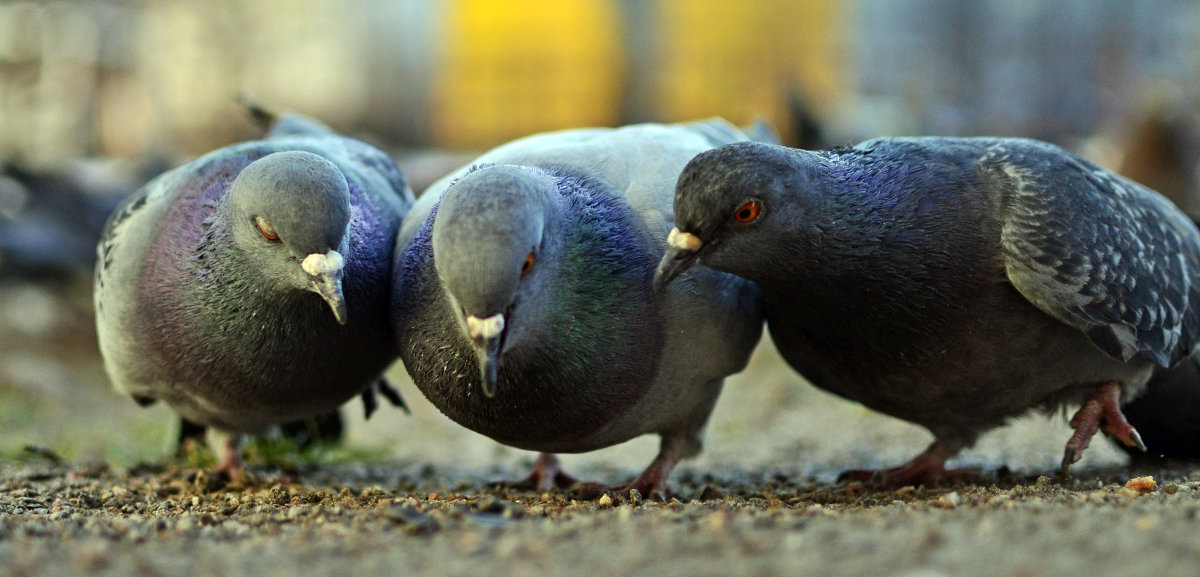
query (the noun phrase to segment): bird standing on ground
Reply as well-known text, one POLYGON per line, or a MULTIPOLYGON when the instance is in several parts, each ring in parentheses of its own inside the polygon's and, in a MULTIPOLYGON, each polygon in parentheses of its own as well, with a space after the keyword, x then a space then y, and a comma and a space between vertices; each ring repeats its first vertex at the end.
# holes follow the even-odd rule
MULTIPOLYGON (((268 138, 222 148, 161 176, 127 199, 110 217, 99 245, 94 292, 98 338, 106 369, 115 387, 143 404, 165 401, 185 420, 230 434, 261 433, 270 426, 330 412, 357 394, 371 402, 376 391, 394 395, 380 375, 395 357, 395 343, 387 318, 391 266, 396 231, 414 199, 401 173, 384 153, 366 144, 339 136, 315 122, 297 117, 282 117, 268 138)), ((231 475, 241 470, 240 458, 233 435, 227 440, 218 470, 231 475)))
POLYGON ((758 288, 738 277, 704 269, 683 278, 670 290, 655 294, 650 286, 671 220, 671 199, 675 177, 693 155, 748 136, 722 120, 677 125, 644 124, 615 129, 585 129, 535 135, 499 147, 428 189, 405 223, 398 246, 411 237, 395 265, 393 320, 405 367, 422 393, 452 420, 507 445, 542 452, 528 481, 540 490, 576 483, 560 470, 553 452, 587 452, 655 432, 663 438, 659 455, 634 482, 606 491, 628 495, 634 489, 647 497, 662 493, 675 463, 700 452, 702 432, 726 376, 744 368, 763 328, 758 288))
POLYGON ((903 466, 877 473, 874 479, 886 485, 930 483, 959 474, 945 469, 945 460, 974 442, 979 434, 1035 407, 1047 409, 1083 403, 1070 424, 1075 430, 1065 449, 1063 469, 1076 462, 1098 428, 1133 446, 1143 443, 1118 406, 1141 393, 1154 368, 1174 366, 1194 350, 1200 328, 1200 235, 1193 223, 1163 197, 1054 146, 1031 139, 933 138, 883 138, 831 151, 807 151, 757 143, 734 144, 696 157, 679 176, 675 201, 675 226, 655 281, 660 287, 695 264, 745 277, 762 287, 771 336, 788 363, 817 386, 931 430, 936 440, 925 452, 903 466))

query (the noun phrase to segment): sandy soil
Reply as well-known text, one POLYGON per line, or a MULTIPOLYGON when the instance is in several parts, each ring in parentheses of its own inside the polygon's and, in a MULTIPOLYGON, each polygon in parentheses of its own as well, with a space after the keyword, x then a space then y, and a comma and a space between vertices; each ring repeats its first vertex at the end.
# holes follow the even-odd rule
MULTIPOLYGON (((1054 475, 1068 431, 1062 415, 1031 415, 989 435, 953 463, 983 470, 979 484, 885 492, 834 481, 840 469, 897 464, 923 449, 931 437, 919 429, 817 391, 796 377, 765 342, 746 372, 730 380, 712 419, 705 453, 676 470, 670 502, 578 503, 569 492, 534 493, 506 489, 498 482, 522 477, 535 455, 503 447, 454 425, 427 404, 397 366, 392 373, 413 410, 411 417, 385 407, 367 423, 352 406, 346 447, 303 458, 251 459, 250 479, 226 485, 185 462, 165 458, 173 420, 166 407, 142 410, 109 390, 95 353, 84 281, 49 290, 12 282, 0 285, 0 522, 0 566, 11 575, 377 575, 403 573, 445 575, 775 575, 779 574, 936 576, 941 575, 1200 575, 1200 464, 1127 466, 1126 457, 1098 439, 1069 479, 1054 475), (1126 482, 1152 475, 1155 487, 1126 482)), ((594 453, 563 457, 574 475, 609 483, 627 480, 649 462, 657 448, 656 439, 645 438, 594 453)))

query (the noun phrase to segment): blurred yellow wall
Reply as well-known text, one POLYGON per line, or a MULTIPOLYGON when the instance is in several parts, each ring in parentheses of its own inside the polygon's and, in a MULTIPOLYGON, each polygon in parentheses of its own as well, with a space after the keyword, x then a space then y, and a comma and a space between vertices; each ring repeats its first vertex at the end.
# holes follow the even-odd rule
POLYGON ((760 118, 770 121, 787 138, 791 115, 787 107, 788 91, 794 91, 811 105, 821 107, 835 99, 843 81, 841 70, 843 65, 837 41, 843 3, 824 0, 756 0, 735 2, 723 0, 660 0, 661 12, 657 20, 661 50, 660 71, 654 92, 661 117, 670 120, 683 120, 718 114, 743 125, 760 118))
POLYGON ((617 12, 613 2, 602 0, 571 0, 551 2, 540 0, 450 0, 444 3, 445 40, 435 73, 432 103, 434 117, 433 130, 438 144, 449 146, 486 146, 534 132, 579 125, 611 125, 619 121, 622 54, 617 12))
MULTIPOLYGON (((632 50, 618 10, 620 3, 610 0, 566 0, 552 3, 535 0, 452 0, 445 3, 443 47, 433 86, 434 141, 447 146, 487 146, 533 132, 566 127, 619 124, 622 119, 622 98, 632 50)), ((650 11, 653 39, 645 43, 654 53, 633 60, 656 68, 643 76, 653 94, 640 101, 649 102, 653 110, 635 111, 633 116, 671 121, 721 115, 741 124, 765 118, 787 135, 790 118, 786 103, 790 89, 816 105, 832 100, 841 86, 839 51, 835 48, 842 3, 817 0, 655 0, 650 11)))

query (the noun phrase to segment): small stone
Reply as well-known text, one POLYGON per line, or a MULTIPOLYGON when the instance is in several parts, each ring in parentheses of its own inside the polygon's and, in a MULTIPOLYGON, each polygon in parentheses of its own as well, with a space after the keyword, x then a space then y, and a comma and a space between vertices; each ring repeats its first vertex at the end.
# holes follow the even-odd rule
POLYGON ((1137 492, 1138 495, 1146 494, 1154 491, 1157 487, 1156 482, 1152 476, 1145 476, 1143 477, 1137 477, 1129 479, 1125 485, 1125 488, 1130 489, 1137 492))
POLYGON ((601 507, 611 507, 614 503, 612 498, 606 493, 600 497, 596 504, 601 507))
POLYGON ((1121 487, 1117 492, 1119 495, 1130 498, 1137 498, 1142 494, 1138 490, 1127 487, 1121 487))
POLYGON ((629 495, 629 503, 632 505, 640 505, 643 501, 643 497, 638 489, 631 489, 629 495))
POLYGON ((956 508, 961 502, 961 497, 956 491, 952 491, 943 495, 939 498, 939 503, 946 508, 956 508))

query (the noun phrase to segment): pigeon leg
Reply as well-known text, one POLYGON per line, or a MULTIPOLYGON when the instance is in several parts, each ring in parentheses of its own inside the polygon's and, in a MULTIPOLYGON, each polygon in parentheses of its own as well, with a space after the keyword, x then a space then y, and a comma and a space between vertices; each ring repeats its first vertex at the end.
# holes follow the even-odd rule
POLYGON ((646 498, 665 497, 668 490, 667 480, 678 462, 678 458, 665 452, 660 452, 648 467, 634 480, 626 485, 609 489, 609 492, 614 492, 624 496, 629 496, 634 489, 646 498))
POLYGON ((1127 420, 1120 409, 1120 384, 1115 381, 1109 381, 1099 387, 1096 391, 1073 416, 1069 424, 1075 431, 1067 442, 1062 463, 1062 470, 1065 474, 1070 466, 1081 458, 1083 452, 1089 445, 1091 439, 1099 429, 1130 447, 1136 447, 1145 453, 1147 449, 1138 432, 1127 420))
POLYGON ((241 456, 240 445, 241 435, 227 433, 210 428, 208 432, 212 443, 219 446, 219 458, 215 473, 229 480, 238 479, 244 472, 244 462, 241 456))
POLYGON ((878 470, 848 470, 839 475, 838 481, 860 481, 884 488, 895 488, 907 486, 925 485, 931 487, 936 486, 942 481, 959 481, 970 482, 977 479, 978 471, 970 469, 962 469, 946 470, 945 463, 954 453, 946 443, 936 439, 926 450, 905 464, 893 468, 878 470))
POLYGON ((555 488, 568 488, 579 484, 578 480, 564 472, 558 458, 553 453, 540 453, 533 466, 530 475, 524 479, 512 484, 521 487, 531 487, 540 492, 545 492, 555 488))
POLYGON ((680 459, 677 455, 669 451, 661 451, 646 469, 635 479, 627 484, 606 488, 594 483, 585 484, 580 490, 581 498, 587 500, 596 500, 606 495, 614 499, 621 497, 629 499, 635 490, 645 499, 661 498, 665 500, 668 490, 667 479, 680 459))

